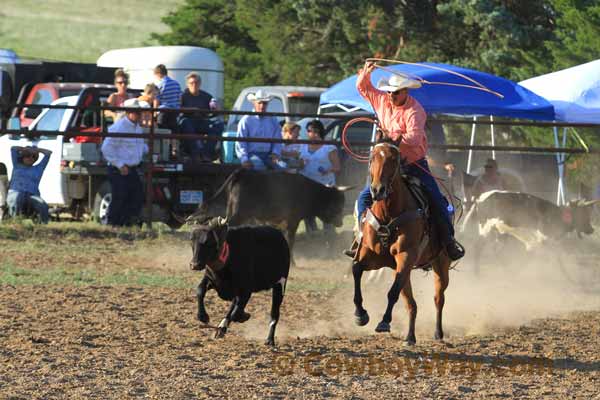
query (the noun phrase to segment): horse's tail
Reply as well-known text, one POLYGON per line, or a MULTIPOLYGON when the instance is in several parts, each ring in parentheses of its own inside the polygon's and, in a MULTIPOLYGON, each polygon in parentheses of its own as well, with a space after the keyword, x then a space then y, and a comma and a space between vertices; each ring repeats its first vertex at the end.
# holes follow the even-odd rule
POLYGON ((215 200, 219 198, 226 188, 230 188, 231 184, 243 169, 242 166, 234 171, 229 175, 221 186, 210 198, 203 202, 197 211, 196 211, 186 219, 187 222, 195 220, 200 219, 206 214, 207 214, 211 205, 215 200))
POLYGON ((226 188, 230 187, 230 186, 234 179, 238 177, 239 173, 245 168, 240 167, 231 173, 227 178, 220 188, 215 192, 211 198, 206 201, 203 205, 206 204, 207 206, 218 198, 223 192, 226 188))

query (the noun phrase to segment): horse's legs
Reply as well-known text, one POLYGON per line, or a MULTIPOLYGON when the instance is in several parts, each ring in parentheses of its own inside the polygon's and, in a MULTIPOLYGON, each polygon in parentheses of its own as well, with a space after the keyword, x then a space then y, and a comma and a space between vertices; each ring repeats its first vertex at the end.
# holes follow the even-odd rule
POLYGON ((396 272, 394 281, 388 293, 388 305, 381 321, 376 328, 376 332, 390 332, 390 324, 392 320, 392 314, 393 308, 399 297, 401 291, 410 279, 410 273, 411 269, 409 264, 407 262, 408 257, 407 253, 399 253, 396 257, 397 272, 396 272))
POLYGON ((357 325, 362 326, 366 325, 369 321, 369 317, 367 311, 362 307, 363 300, 361 290, 361 280, 363 272, 363 266, 357 262, 353 262, 352 266, 352 270, 354 279, 354 286, 355 322, 357 325))
POLYGON ((449 272, 450 260, 446 257, 442 257, 433 262, 434 280, 434 287, 435 291, 434 300, 437 312, 436 317, 436 329, 434 338, 437 340, 443 340, 444 336, 442 326, 442 313, 445 301, 444 291, 448 287, 449 281, 449 272))
POLYGON ((413 296, 411 283, 410 279, 405 285, 401 292, 401 296, 406 306, 409 317, 409 325, 407 335, 405 340, 408 344, 412 345, 416 343, 415 328, 415 324, 417 312, 417 305, 415 301, 413 296))

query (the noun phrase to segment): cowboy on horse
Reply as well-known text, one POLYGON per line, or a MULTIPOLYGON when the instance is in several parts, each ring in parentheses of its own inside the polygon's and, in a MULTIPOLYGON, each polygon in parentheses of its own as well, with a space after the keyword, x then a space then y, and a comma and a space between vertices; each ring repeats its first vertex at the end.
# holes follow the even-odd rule
MULTIPOLYGON (((464 257, 464 248, 454 239, 454 229, 448 207, 448 201, 442 194, 430 171, 426 158, 428 146, 425 130, 426 114, 420 103, 414 98, 408 94, 408 89, 418 89, 422 84, 417 80, 394 74, 386 81, 379 82, 377 90, 371 82, 371 72, 377 67, 373 61, 367 61, 359 73, 357 80, 357 88, 359 92, 373 107, 378 118, 380 131, 379 138, 391 143, 399 148, 401 156, 406 160, 405 173, 419 179, 423 186, 427 189, 432 216, 440 233, 440 239, 449 258, 454 261, 464 257)), ((366 210, 373 205, 373 198, 377 199, 381 197, 379 191, 385 191, 386 187, 372 188, 370 181, 358 196, 357 207, 360 232, 361 222, 366 210)), ((360 239, 356 239, 351 249, 344 252, 354 259, 360 244, 360 239)))

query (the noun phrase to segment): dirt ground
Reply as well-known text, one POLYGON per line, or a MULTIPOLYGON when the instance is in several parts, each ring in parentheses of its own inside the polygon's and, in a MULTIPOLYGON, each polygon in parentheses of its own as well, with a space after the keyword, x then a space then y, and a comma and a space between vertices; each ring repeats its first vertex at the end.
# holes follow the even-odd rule
MULTIPOLYGON (((213 339, 213 330, 201 328, 196 319, 195 286, 201 275, 186 270, 190 249, 184 237, 145 239, 88 237, 86 250, 59 252, 54 248, 68 248, 81 237, 51 235, 43 239, 28 238, 25 244, 11 239, 0 239, 0 254, 6 276, 9 264, 13 275, 61 267, 63 273, 92 268, 103 277, 128 270, 164 277, 179 276, 185 284, 155 283, 106 283, 97 277, 82 283, 4 283, 0 288, 0 399, 64 398, 109 399, 145 398, 160 399, 227 398, 334 398, 357 399, 401 398, 563 398, 600 399, 600 284, 578 280, 579 265, 568 265, 572 274, 567 278, 543 255, 482 266, 478 276, 468 258, 451 272, 444 317, 446 339, 442 344, 433 340, 434 314, 432 275, 417 270, 411 275, 419 312, 417 319, 417 346, 403 346, 407 318, 401 301, 396 306, 391 334, 376 334, 373 329, 383 314, 391 272, 378 282, 364 282, 366 307, 372 320, 364 329, 353 325, 352 280, 347 276, 348 264, 338 252, 345 240, 331 242, 327 251, 314 248, 327 240, 298 239, 298 265, 292 269, 277 335, 277 348, 267 348, 262 343, 267 334, 270 293, 254 295, 247 309, 253 317, 245 324, 233 324, 224 339, 213 339)), ((212 325, 219 323, 227 308, 212 291, 206 298, 212 325)))

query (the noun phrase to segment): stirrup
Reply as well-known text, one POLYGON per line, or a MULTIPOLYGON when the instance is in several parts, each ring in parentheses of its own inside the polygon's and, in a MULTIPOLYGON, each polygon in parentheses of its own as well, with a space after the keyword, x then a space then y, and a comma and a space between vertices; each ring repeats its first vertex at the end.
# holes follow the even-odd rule
POLYGON ((351 249, 347 249, 343 250, 343 254, 349 257, 354 259, 356 256, 358 250, 359 244, 359 240, 358 238, 354 238, 354 239, 350 248, 351 249))

